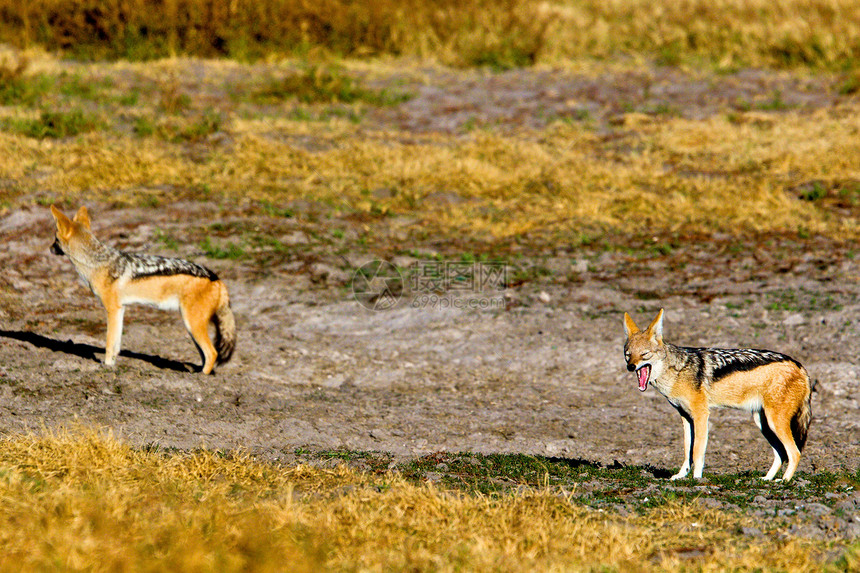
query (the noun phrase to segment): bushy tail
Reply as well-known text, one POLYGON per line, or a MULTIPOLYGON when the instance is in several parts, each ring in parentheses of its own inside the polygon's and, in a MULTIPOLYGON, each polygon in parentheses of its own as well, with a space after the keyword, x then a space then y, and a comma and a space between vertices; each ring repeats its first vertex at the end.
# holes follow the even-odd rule
POLYGON ((805 399, 793 416, 791 422, 791 430, 795 443, 800 451, 802 451, 806 443, 808 431, 812 419, 811 404, 812 392, 810 388, 805 399))
POLYGON ((228 362, 231 358, 235 349, 236 341, 236 331, 234 315, 230 307, 229 300, 227 294, 226 287, 223 287, 221 302, 212 319, 216 330, 214 343, 217 353, 216 363, 220 365, 228 362))

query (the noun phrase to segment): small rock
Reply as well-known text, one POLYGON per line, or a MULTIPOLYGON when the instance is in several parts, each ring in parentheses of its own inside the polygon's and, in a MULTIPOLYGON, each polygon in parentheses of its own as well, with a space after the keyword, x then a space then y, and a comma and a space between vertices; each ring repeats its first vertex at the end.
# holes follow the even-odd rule
POLYGON ((783 320, 783 324, 787 326, 798 326, 806 323, 804 316, 800 313, 795 313, 783 320))
POLYGON ((544 304, 548 304, 551 300, 551 296, 547 293, 545 291, 541 291, 538 295, 538 300, 544 304))
POLYGON ((760 537, 764 535, 762 531, 758 528, 754 527, 747 527, 743 526, 745 527, 741 527, 741 533, 744 535, 754 537, 760 537))
POLYGON ((327 388, 338 388, 342 386, 345 380, 345 375, 341 374, 336 374, 338 375, 329 376, 321 381, 320 386, 327 388))
POLYGON ((557 443, 553 442, 545 443, 545 451, 547 455, 552 456, 558 455, 562 451, 562 447, 557 443))
POLYGON ((309 241, 308 236, 304 232, 296 230, 288 234, 282 235, 279 239, 280 242, 285 245, 292 245, 307 244, 309 241))
POLYGON ((388 437, 388 433, 384 430, 377 428, 373 428, 375 429, 370 430, 369 435, 373 438, 380 441, 385 439, 388 437))

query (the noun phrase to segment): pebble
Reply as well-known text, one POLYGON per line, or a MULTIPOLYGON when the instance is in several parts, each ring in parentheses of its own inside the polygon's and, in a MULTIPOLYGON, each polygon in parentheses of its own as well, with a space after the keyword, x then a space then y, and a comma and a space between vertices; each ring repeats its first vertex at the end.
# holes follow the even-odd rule
POLYGON ((389 437, 389 433, 384 430, 378 428, 370 429, 369 436, 377 440, 383 440, 389 437))
POLYGON ((783 320, 783 324, 787 326, 798 326, 806 323, 804 316, 800 313, 796 313, 789 316, 783 320))

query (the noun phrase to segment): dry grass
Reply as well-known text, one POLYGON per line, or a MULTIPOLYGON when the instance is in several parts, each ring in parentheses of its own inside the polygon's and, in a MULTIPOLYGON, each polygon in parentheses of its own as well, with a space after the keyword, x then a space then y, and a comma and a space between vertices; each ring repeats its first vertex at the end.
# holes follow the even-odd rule
POLYGON ((856 135, 860 115, 790 114, 768 127, 716 117, 706 121, 671 119, 642 125, 618 139, 608 140, 579 125, 555 125, 543 131, 512 134, 478 132, 466 138, 443 136, 411 137, 401 144, 398 133, 368 132, 346 120, 333 120, 324 124, 286 120, 233 120, 217 125, 231 135, 231 146, 209 146, 203 155, 183 153, 183 142, 100 132, 49 142, 1 132, 0 176, 17 182, 21 197, 49 188, 51 199, 97 199, 119 204, 152 204, 146 189, 163 186, 176 190, 174 198, 197 196, 203 188, 213 190, 209 196, 232 204, 250 200, 277 203, 312 197, 341 212, 390 213, 417 217, 427 232, 468 234, 492 240, 527 234, 578 233, 583 230, 670 233, 810 233, 845 239, 858 237, 857 218, 836 216, 789 191, 810 180, 838 183, 857 179, 860 149, 856 135), (312 135, 319 149, 309 150, 293 142, 312 135), (462 198, 453 204, 435 199, 440 191, 462 198), (378 198, 370 192, 382 188, 393 190, 389 197, 378 198))
POLYGON ((149 0, 36 0, 24 3, 1 0, 0 5, 0 38, 20 46, 39 44, 51 49, 64 49, 80 57, 124 57, 132 59, 149 59, 180 54, 203 56, 226 55, 237 58, 256 58, 273 53, 296 55, 320 50, 348 56, 422 54, 442 53, 449 63, 508 67, 533 63, 541 46, 547 18, 537 18, 538 0, 497 0, 489 4, 476 0, 374 0, 370 1, 322 0, 313 3, 300 0, 239 0, 226 4, 217 0, 174 0, 166 3, 149 0))
POLYGON ((48 432, 44 437, 12 436, 0 441, 0 536, 4 549, 0 558, 0 570, 123 570, 220 571, 411 570, 620 570, 819 570, 826 544, 773 535, 757 539, 735 533, 752 520, 736 514, 703 509, 695 504, 672 504, 627 518, 574 505, 562 491, 528 489, 502 496, 470 496, 438 490, 431 485, 409 483, 394 474, 370 476, 342 468, 327 470, 304 466, 286 467, 262 463, 241 455, 223 455, 209 451, 164 453, 136 450, 102 432, 78 428, 73 431, 48 432))
POLYGON ((724 69, 741 66, 804 67, 835 69, 857 68, 860 51, 860 6, 851 0, 789 0, 777 3, 766 0, 687 0, 680 2, 656 2, 645 0, 528 1, 516 0, 370 0, 360 1, 242 0, 226 3, 215 0, 173 0, 167 3, 150 0, 34 0, 27 2, 0 0, 0 38, 22 46, 37 43, 51 49, 65 49, 79 56, 145 59, 181 54, 251 58, 277 53, 295 56, 319 50, 349 56, 390 54, 431 58, 453 65, 483 65, 505 68, 584 57, 604 58, 618 53, 643 54, 669 64, 705 61, 724 69))
POLYGON ((556 24, 548 34, 553 40, 548 42, 547 58, 581 55, 605 57, 617 52, 636 54, 646 53, 667 64, 708 62, 726 70, 740 66, 789 67, 806 67, 836 69, 856 68, 860 54, 860 6, 850 0, 790 0, 782 2, 769 2, 765 0, 687 0, 676 2, 650 2, 646 0, 588 0, 583 2, 546 2, 545 9, 555 15, 556 24))

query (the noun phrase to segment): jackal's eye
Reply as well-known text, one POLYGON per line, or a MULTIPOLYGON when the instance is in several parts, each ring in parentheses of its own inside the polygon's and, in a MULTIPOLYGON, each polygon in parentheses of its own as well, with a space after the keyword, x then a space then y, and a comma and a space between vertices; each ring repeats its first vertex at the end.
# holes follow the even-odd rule
POLYGON ((650 359, 650 358, 652 355, 652 353, 650 352, 644 352, 641 356, 642 359, 645 360, 650 359))

